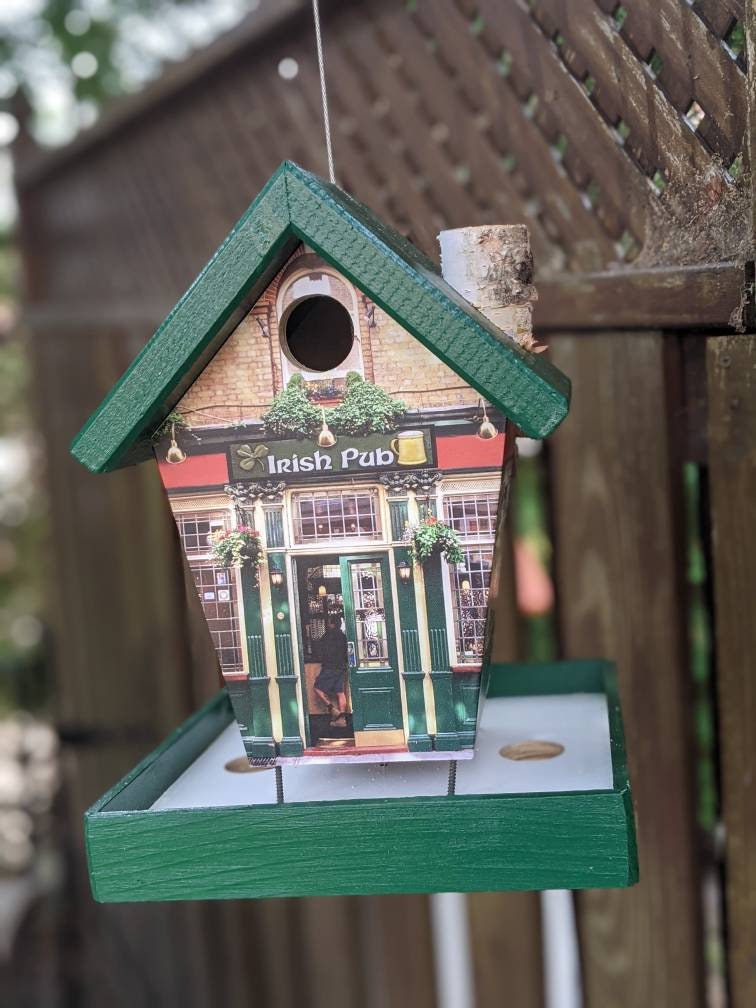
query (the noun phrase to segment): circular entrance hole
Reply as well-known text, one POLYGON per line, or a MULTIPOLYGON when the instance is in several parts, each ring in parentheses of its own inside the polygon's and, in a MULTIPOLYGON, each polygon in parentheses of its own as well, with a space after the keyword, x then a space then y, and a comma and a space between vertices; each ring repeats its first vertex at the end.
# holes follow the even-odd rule
POLYGON ((246 756, 241 756, 229 760, 224 766, 224 770, 234 773, 253 773, 273 769, 269 766, 252 766, 246 756))
POLYGON ((553 758, 564 752, 564 746, 556 742, 536 740, 527 740, 505 746, 499 750, 499 755, 505 758, 516 761, 527 760, 540 760, 553 758))
POLYGON ((304 299, 295 305, 285 322, 283 337, 284 344, 293 361, 308 371, 323 372, 330 371, 344 362, 351 352, 354 341, 352 318, 346 308, 333 298, 319 295, 304 299))

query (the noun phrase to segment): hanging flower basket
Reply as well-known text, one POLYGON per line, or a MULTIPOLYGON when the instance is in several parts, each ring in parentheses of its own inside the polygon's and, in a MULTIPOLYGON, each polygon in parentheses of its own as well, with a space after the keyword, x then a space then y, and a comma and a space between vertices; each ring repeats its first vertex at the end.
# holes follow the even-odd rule
POLYGON ((450 564, 457 564, 463 562, 464 558, 459 537, 455 530, 429 513, 420 524, 408 527, 404 540, 409 544, 414 564, 421 564, 437 552, 450 564))
POLYGON ((264 552, 257 531, 247 526, 240 526, 231 530, 220 530, 214 533, 211 538, 212 557, 215 564, 225 568, 235 567, 240 568, 247 566, 255 569, 260 567, 264 559, 264 552))

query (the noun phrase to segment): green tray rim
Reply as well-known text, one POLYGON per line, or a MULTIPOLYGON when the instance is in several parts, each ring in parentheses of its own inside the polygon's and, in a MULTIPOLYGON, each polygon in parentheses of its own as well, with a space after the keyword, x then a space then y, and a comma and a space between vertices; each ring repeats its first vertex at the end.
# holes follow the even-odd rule
POLYGON ((596 692, 606 695, 614 786, 606 790, 490 795, 423 796, 397 799, 354 799, 339 801, 150 811, 150 806, 234 717, 224 689, 189 719, 85 812, 85 836, 93 896, 101 902, 445 891, 564 888, 625 887, 638 881, 637 848, 616 673, 613 663, 599 659, 541 664, 492 664, 488 697, 596 692), (338 876, 335 866, 349 867, 355 869, 338 876), (472 860, 457 856, 469 850, 472 860))

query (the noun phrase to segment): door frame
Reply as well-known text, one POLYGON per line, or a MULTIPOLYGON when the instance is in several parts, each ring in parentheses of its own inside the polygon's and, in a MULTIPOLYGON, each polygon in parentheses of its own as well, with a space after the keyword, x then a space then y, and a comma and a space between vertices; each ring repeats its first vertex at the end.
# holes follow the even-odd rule
MULTIPOLYGON (((306 748, 312 746, 305 674, 304 636, 302 622, 301 572, 306 564, 332 564, 341 566, 341 561, 361 561, 381 563, 383 579, 384 607, 387 614, 387 636, 389 644, 389 667, 393 669, 399 706, 399 720, 398 729, 407 738, 405 719, 405 703, 399 664, 399 636, 397 622, 399 618, 392 579, 392 561, 393 551, 388 547, 363 552, 345 553, 334 552, 322 553, 299 553, 289 554, 291 565, 291 582, 293 591, 294 619, 297 636, 298 671, 302 704, 303 725, 306 748)), ((351 580, 348 586, 348 595, 344 591, 342 574, 342 593, 344 597, 345 619, 346 624, 347 597, 353 612, 353 601, 351 595, 351 580)), ((350 678, 349 683, 353 711, 354 699, 350 678)))
MULTIPOLYGON (((380 565, 383 595, 383 606, 386 617, 386 629, 388 648, 388 659, 385 665, 376 667, 374 671, 390 671, 393 676, 392 686, 395 691, 397 706, 397 716, 393 725, 383 731, 401 733, 404 745, 407 745, 407 732, 405 722, 405 707, 399 658, 399 642, 398 611, 395 604, 394 586, 392 580, 392 566, 393 552, 389 549, 340 555, 340 561, 342 572, 342 589, 346 571, 349 580, 348 592, 344 593, 345 622, 349 639, 349 621, 355 622, 350 565, 359 562, 376 563, 380 565)), ((355 698, 359 696, 359 690, 354 689, 350 670, 350 693, 352 700, 353 722, 355 713, 355 698)), ((359 729, 355 727, 355 739, 360 735, 370 734, 373 730, 378 734, 378 729, 359 729)), ((371 668, 365 667, 364 672, 368 672, 371 668)), ((357 649, 356 632, 354 644, 357 649)))

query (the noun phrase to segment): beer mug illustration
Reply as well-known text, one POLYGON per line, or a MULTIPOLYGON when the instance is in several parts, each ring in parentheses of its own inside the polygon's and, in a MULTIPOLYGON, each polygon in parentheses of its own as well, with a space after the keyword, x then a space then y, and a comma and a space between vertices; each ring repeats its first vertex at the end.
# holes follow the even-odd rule
POLYGON ((389 447, 396 454, 398 465, 421 465, 427 463, 423 431, 401 431, 397 437, 391 440, 389 447))

